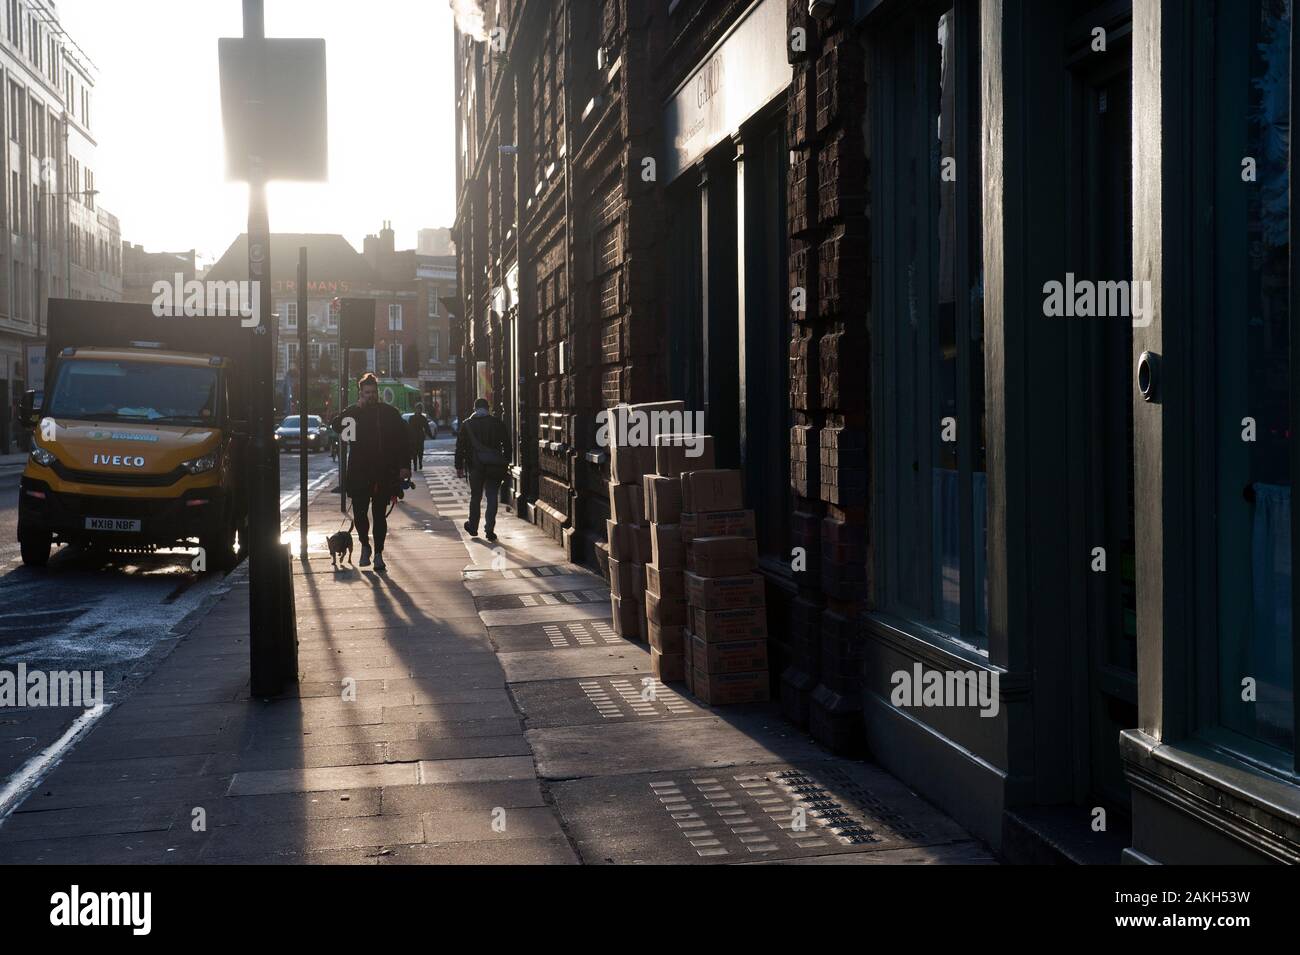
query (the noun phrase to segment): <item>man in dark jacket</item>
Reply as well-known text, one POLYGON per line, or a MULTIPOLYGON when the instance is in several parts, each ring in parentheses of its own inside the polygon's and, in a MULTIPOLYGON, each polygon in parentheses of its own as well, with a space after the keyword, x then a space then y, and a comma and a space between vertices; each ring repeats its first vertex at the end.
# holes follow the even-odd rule
POLYGON ((424 441, 426 437, 432 439, 436 437, 429 428, 429 420, 423 413, 423 404, 416 404, 415 409, 407 421, 412 444, 411 459, 413 470, 423 471, 424 441))
POLYGON ((480 499, 486 491, 487 509, 485 521, 485 537, 490 543, 498 540, 494 532, 498 507, 500 485, 504 479, 508 460, 508 432, 502 420, 489 414, 487 399, 479 398, 475 403, 475 413, 462 423, 458 435, 455 456, 455 466, 458 477, 463 478, 468 469, 471 494, 469 519, 463 526, 472 537, 476 536, 480 514, 480 499))
POLYGON ((384 572, 383 550, 386 533, 386 509, 390 501, 398 496, 401 483, 410 477, 410 440, 408 430, 397 409, 379 401, 377 380, 373 374, 366 373, 358 381, 358 402, 346 408, 332 419, 331 426, 350 444, 344 488, 351 501, 354 520, 362 546, 359 565, 370 565, 371 551, 369 536, 371 522, 368 510, 373 514, 375 570, 384 572))

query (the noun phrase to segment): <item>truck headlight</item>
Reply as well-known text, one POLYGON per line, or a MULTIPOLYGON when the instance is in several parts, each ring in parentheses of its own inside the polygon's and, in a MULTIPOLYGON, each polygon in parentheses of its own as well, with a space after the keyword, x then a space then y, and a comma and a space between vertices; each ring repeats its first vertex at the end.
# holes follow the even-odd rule
POLYGON ((37 464, 41 466, 48 467, 52 466, 56 460, 56 456, 51 452, 42 447, 36 446, 31 450, 30 455, 31 459, 37 464))
POLYGON ((214 469, 217 465, 218 455, 216 451, 198 458, 183 462, 182 465, 190 474, 200 474, 214 469))

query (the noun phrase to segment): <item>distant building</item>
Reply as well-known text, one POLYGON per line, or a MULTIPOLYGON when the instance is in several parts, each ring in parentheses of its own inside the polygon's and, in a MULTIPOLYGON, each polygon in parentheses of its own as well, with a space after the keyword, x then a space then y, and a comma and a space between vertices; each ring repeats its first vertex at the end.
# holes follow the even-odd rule
POLYGON ((454 255, 455 250, 450 228, 428 228, 417 230, 417 254, 424 256, 445 256, 454 255))
POLYGON ((452 343, 453 321, 447 302, 458 302, 456 259, 454 255, 437 256, 417 254, 417 276, 421 289, 422 309, 425 316, 423 359, 418 371, 421 389, 425 396, 426 413, 433 414, 436 410, 439 421, 449 420, 459 413, 456 392, 457 365, 456 358, 458 343, 452 343))
POLYGON ((195 249, 184 252, 148 252, 142 246, 123 241, 122 246, 122 301, 138 303, 153 303, 155 296, 153 289, 155 283, 160 280, 171 284, 180 274, 182 283, 197 278, 195 249))
MULTIPOLYGON (((296 371, 299 356, 298 323, 304 319, 308 324, 310 373, 314 379, 336 382, 339 365, 339 315, 332 302, 339 297, 371 297, 376 277, 375 269, 341 234, 286 234, 273 234, 271 241, 271 259, 273 310, 279 317, 273 332, 276 357, 275 375, 280 396, 279 407, 288 408, 287 396, 296 388, 296 375, 290 376, 290 370, 296 371), (307 315, 299 315, 297 277, 299 250, 302 246, 307 248, 308 274, 307 315)), ((204 276, 210 282, 248 279, 247 234, 241 234, 204 276)), ((373 353, 367 353, 367 367, 373 367, 373 353)))
MULTIPOLYGON (((437 405, 441 420, 456 415, 456 370, 449 318, 444 299, 457 297, 455 256, 424 256, 413 250, 395 250, 395 233, 386 221, 377 234, 366 236, 360 253, 339 234, 274 234, 271 245, 273 309, 279 316, 275 330, 276 374, 281 408, 289 407, 288 395, 297 387, 298 337, 297 266, 300 247, 307 247, 308 283, 309 372, 315 382, 336 382, 342 358, 339 352, 339 316, 332 303, 339 298, 368 298, 374 301, 374 348, 353 349, 348 369, 353 376, 368 370, 422 390, 427 412, 437 405)), ((242 234, 202 277, 215 282, 247 278, 247 236, 242 234)), ((149 261, 162 267, 166 253, 159 253, 149 261)))

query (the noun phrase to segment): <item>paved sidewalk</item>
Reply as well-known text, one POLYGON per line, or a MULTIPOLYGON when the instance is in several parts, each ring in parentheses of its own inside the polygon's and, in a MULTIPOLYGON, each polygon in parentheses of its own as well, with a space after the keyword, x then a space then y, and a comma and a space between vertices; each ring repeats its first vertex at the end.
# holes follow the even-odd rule
POLYGON ((306 564, 295 564, 301 681, 292 697, 250 701, 247 691, 247 584, 242 578, 129 699, 111 709, 0 828, 0 862, 101 863, 148 862, 501 863, 700 862, 990 862, 986 848, 872 765, 833 757, 780 718, 772 704, 710 709, 650 679, 648 650, 613 634, 607 588, 599 577, 563 561, 561 551, 530 524, 503 515, 496 548, 463 533, 467 489, 448 468, 427 468, 426 483, 391 515, 386 577, 366 568, 334 572, 317 533, 306 564))

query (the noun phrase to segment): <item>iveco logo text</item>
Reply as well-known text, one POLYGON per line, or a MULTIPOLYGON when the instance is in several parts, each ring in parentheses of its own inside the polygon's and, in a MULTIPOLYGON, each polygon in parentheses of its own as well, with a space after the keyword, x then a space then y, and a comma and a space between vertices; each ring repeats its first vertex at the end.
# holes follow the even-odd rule
POLYGON ((92 458, 92 464, 106 465, 120 467, 128 467, 143 468, 145 464, 145 459, 139 456, 119 455, 112 455, 95 453, 92 458))

